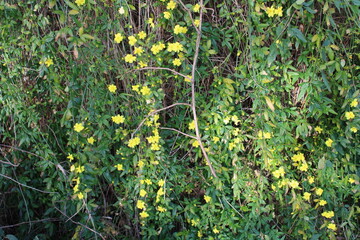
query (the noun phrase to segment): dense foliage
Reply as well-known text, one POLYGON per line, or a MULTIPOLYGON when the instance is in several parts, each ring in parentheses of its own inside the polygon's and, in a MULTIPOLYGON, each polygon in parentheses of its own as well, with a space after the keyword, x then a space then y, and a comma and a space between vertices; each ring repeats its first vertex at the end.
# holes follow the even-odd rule
POLYGON ((0 78, 0 147, 1 151, 0 236, 10 239, 288 239, 355 239, 360 237, 360 148, 359 13, 360 2, 356 0, 287 1, 283 0, 232 1, 130 0, 0 0, 0 78))

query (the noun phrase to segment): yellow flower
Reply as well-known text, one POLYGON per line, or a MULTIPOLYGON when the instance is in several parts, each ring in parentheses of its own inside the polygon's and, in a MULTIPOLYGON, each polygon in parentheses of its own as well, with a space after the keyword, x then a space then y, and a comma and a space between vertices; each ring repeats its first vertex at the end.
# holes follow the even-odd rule
POLYGON ((124 59, 125 59, 125 62, 132 63, 135 61, 136 61, 136 56, 129 54, 127 54, 124 59))
POLYGON ((139 40, 140 39, 145 39, 147 35, 144 31, 142 31, 138 33, 139 40))
POLYGON ((282 6, 281 6, 277 8, 276 8, 274 12, 276 14, 281 17, 282 16, 283 16, 282 6))
POLYGON ((166 209, 160 206, 158 206, 157 209, 159 212, 165 212, 166 210, 166 209))
POLYGON ((334 212, 332 211, 325 211, 327 212, 323 212, 321 215, 326 218, 332 218, 334 216, 334 212))
POLYGON ((164 14, 164 18, 166 19, 170 19, 171 15, 171 13, 167 11, 165 11, 164 14))
POLYGON ((52 59, 48 58, 50 59, 48 59, 45 61, 45 65, 48 67, 54 64, 52 59))
POLYGON ((81 6, 85 4, 85 0, 76 0, 75 3, 79 6, 81 6))
POLYGON ((172 0, 167 4, 167 7, 165 7, 169 10, 171 10, 175 9, 176 5, 176 2, 172 0))
POLYGON ((199 27, 200 23, 200 20, 199 19, 195 19, 194 21, 194 25, 197 27, 199 27))
POLYGON ((328 223, 328 227, 327 225, 328 229, 330 229, 334 231, 338 230, 337 229, 336 225, 332 223, 330 223, 329 225, 328 223))
POLYGON ((354 99, 350 104, 351 107, 357 107, 358 105, 358 100, 356 99, 354 99))
POLYGON ((333 142, 334 141, 330 138, 328 138, 326 142, 325 141, 326 146, 331 147, 333 142))
POLYGON ((79 191, 79 186, 77 183, 73 188, 74 193, 75 193, 79 191))
POLYGON ((355 114, 351 111, 352 112, 345 112, 345 117, 347 120, 351 120, 351 119, 355 118, 355 114))
POLYGON ((355 127, 351 127, 350 130, 355 133, 359 130, 355 127))
POLYGON ((160 145, 157 143, 153 143, 155 144, 151 144, 150 149, 150 150, 155 151, 159 151, 160 149, 160 145))
POLYGON ((190 130, 194 130, 195 128, 195 124, 194 119, 193 121, 189 123, 188 129, 190 130))
POLYGON ((203 235, 201 231, 199 231, 198 230, 197 235, 199 238, 203 237, 203 235))
POLYGON ((158 185, 158 186, 162 187, 165 183, 165 182, 163 179, 159 180, 158 185))
POLYGON ((258 138, 261 139, 270 139, 271 137, 271 133, 267 132, 259 131, 258 134, 258 138))
POLYGON ((144 162, 145 161, 139 160, 138 165, 139 168, 141 168, 145 165, 144 162))
POLYGON ((117 87, 115 85, 111 84, 109 86, 108 84, 108 89, 111 93, 115 93, 117 89, 117 87))
POLYGON ((71 160, 70 161, 74 160, 74 158, 72 154, 69 154, 67 157, 67 159, 71 160))
POLYGON ((77 132, 81 132, 84 128, 84 127, 82 123, 76 123, 74 126, 74 130, 77 132))
POLYGON ((321 196, 323 192, 323 189, 319 188, 318 187, 315 191, 316 195, 321 196))
POLYGON ((199 143, 196 139, 192 144, 193 147, 197 147, 201 145, 199 143))
POLYGON ((273 7, 268 8, 270 7, 266 8, 266 14, 270 17, 271 17, 275 16, 276 12, 275 14, 276 9, 272 6, 273 7))
POLYGON ((149 185, 153 184, 151 183, 153 182, 149 179, 145 179, 144 182, 149 185))
POLYGON ((183 45, 181 43, 177 42, 173 43, 168 43, 168 48, 166 49, 170 52, 177 52, 177 53, 184 50, 183 47, 183 45))
POLYGON ((295 180, 291 180, 289 183, 289 186, 292 188, 298 188, 299 186, 299 182, 295 180))
POLYGON ((304 198, 307 202, 308 201, 310 200, 311 193, 307 192, 306 191, 303 195, 303 200, 304 198))
POLYGON ((299 168, 300 171, 306 172, 308 169, 308 164, 305 162, 302 164, 301 165, 299 168))
POLYGON ((352 184, 356 182, 355 181, 353 178, 349 178, 348 181, 351 185, 352 184))
POLYGON ((145 211, 144 211, 140 213, 140 217, 143 218, 145 218, 149 216, 149 214, 145 211))
POLYGON ((215 227, 214 226, 213 231, 216 235, 217 234, 219 233, 219 230, 215 227))
POLYGON ((121 115, 117 114, 119 115, 113 116, 112 117, 112 121, 117 124, 124 123, 125 118, 121 115))
POLYGON ((138 200, 137 202, 137 206, 136 204, 137 208, 142 209, 146 208, 145 207, 145 202, 141 200, 138 200))
POLYGON ((164 49, 165 49, 166 45, 165 47, 165 44, 161 43, 157 44, 154 44, 151 49, 152 53, 155 55, 157 54, 164 49))
POLYGON ((309 178, 308 176, 308 180, 309 184, 315 183, 314 182, 314 177, 310 176, 309 178))
POLYGON ((199 12, 200 10, 200 5, 199 4, 195 4, 193 7, 193 11, 195 12, 199 12))
POLYGON ((204 199, 206 203, 210 202, 212 198, 210 196, 206 195, 204 195, 204 199))
POLYGON ((186 33, 188 29, 185 27, 181 27, 180 25, 176 25, 174 28, 174 33, 177 34, 183 33, 184 35, 186 33))
POLYGON ((282 167, 281 167, 273 172, 272 173, 275 178, 279 178, 281 175, 283 177, 285 174, 284 168, 282 167))
POLYGON ((322 133, 323 131, 323 129, 321 127, 317 126, 316 128, 315 126, 315 131, 319 132, 317 133, 322 133))
POLYGON ((137 40, 134 36, 130 36, 128 37, 129 43, 130 46, 136 45, 134 44, 138 41, 137 40))
POLYGON ((174 66, 180 66, 181 64, 181 60, 179 58, 175 58, 172 63, 173 63, 174 66))
POLYGON ((213 140, 214 143, 216 143, 220 140, 219 137, 215 136, 214 136, 212 140, 213 140))
POLYGON ((115 169, 116 167, 118 171, 120 171, 124 170, 123 167, 123 165, 121 164, 117 164, 116 166, 115 164, 115 169))
POLYGON ((153 23, 153 18, 149 18, 148 21, 148 22, 152 28, 155 26, 154 21, 153 23))
POLYGON ((325 206, 327 203, 327 201, 325 200, 320 200, 319 203, 320 206, 325 206))
POLYGON ((140 138, 139 137, 135 137, 135 138, 129 140, 128 145, 130 148, 134 148, 136 146, 140 144, 140 138))
POLYGON ((158 189, 160 190, 157 191, 157 195, 160 196, 164 195, 165 193, 162 187, 158 189))
POLYGON ((75 172, 78 173, 80 173, 84 172, 85 168, 84 170, 84 166, 79 166, 75 168, 75 172))
POLYGON ((138 94, 140 92, 139 87, 140 89, 140 85, 133 85, 132 88, 132 90, 137 92, 138 94))
POLYGON ((123 7, 123 6, 118 9, 119 14, 123 15, 125 12, 124 8, 123 7))
POLYGON ((76 171, 75 170, 75 166, 73 165, 71 165, 70 170, 72 172, 76 171))
POLYGON ((149 64, 142 62, 144 61, 139 61, 139 63, 138 63, 141 68, 147 67, 148 65, 149 64))
POLYGON ((80 199, 80 200, 84 198, 83 192, 82 194, 81 192, 77 194, 78 199, 80 199))
POLYGON ((145 197, 147 193, 144 189, 141 189, 139 194, 141 197, 145 197))
POLYGON ((147 137, 148 142, 151 143, 158 143, 161 138, 159 135, 155 135, 153 136, 147 137))
POLYGON ((142 87, 141 91, 142 95, 147 96, 145 95, 150 95, 151 91, 150 88, 146 87, 148 86, 143 86, 145 87, 142 87))
POLYGON ((141 56, 144 51, 142 47, 135 47, 134 50, 134 54, 141 56))
POLYGON ((120 43, 123 39, 124 37, 120 34, 122 33, 119 33, 115 34, 114 42, 115 40, 116 43, 120 43))
POLYGON ((87 141, 89 144, 93 144, 95 141, 96 140, 92 137, 88 138, 87 137, 87 141))
POLYGON ((292 160, 295 162, 305 161, 305 157, 304 157, 303 153, 299 153, 297 154, 293 156, 292 155, 292 160))
POLYGON ((186 75, 188 76, 184 77, 184 81, 187 82, 191 82, 191 80, 192 76, 190 75, 186 75))

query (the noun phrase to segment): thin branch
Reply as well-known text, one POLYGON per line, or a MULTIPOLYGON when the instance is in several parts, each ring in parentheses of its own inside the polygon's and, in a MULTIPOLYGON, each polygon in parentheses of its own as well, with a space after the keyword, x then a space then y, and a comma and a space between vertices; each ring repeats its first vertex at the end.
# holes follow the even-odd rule
POLYGON ((31 224, 43 222, 48 221, 60 221, 60 219, 52 218, 48 218, 44 219, 31 221, 28 221, 15 224, 12 225, 0 226, 0 229, 10 228, 15 227, 26 224, 31 224))
POLYGON ((41 156, 25 150, 12 146, 4 144, 0 144, 0 146, 5 147, 12 148, 16 150, 30 154, 38 157, 44 160, 46 159, 42 157, 41 156))
POLYGON ((196 137, 198 142, 199 142, 200 147, 210 169, 212 174, 215 178, 217 177, 216 173, 212 165, 202 142, 201 139, 198 123, 196 108, 195 87, 195 78, 196 66, 198 58, 200 45, 201 37, 202 20, 203 14, 203 0, 200 0, 200 7, 201 5, 200 12, 200 18, 199 29, 196 42, 195 51, 193 62, 192 71, 191 88, 191 92, 192 98, 191 102, 195 126, 196 137))
POLYGON ((197 139, 197 137, 187 134, 176 129, 172 128, 162 127, 158 127, 161 129, 174 131, 179 133, 185 136, 195 139, 197 139))
POLYGON ((8 176, 4 175, 0 173, 0 176, 8 179, 24 187, 29 188, 36 191, 44 193, 52 194, 54 193, 58 193, 56 192, 52 192, 44 191, 39 189, 33 188, 35 187, 28 186, 19 182, 16 180, 8 176))
POLYGON ((139 130, 146 120, 148 118, 161 111, 171 108, 175 106, 181 105, 190 106, 191 108, 191 105, 187 103, 177 103, 170 105, 166 107, 159 109, 153 111, 145 117, 135 130, 131 135, 131 138, 133 138, 136 132, 139 130))
POLYGON ((105 240, 106 239, 102 236, 103 235, 93 229, 79 222, 77 222, 68 217, 68 216, 55 206, 54 207, 54 208, 67 218, 69 219, 67 220, 69 220, 75 224, 79 225, 87 229, 101 237, 101 239, 105 240))

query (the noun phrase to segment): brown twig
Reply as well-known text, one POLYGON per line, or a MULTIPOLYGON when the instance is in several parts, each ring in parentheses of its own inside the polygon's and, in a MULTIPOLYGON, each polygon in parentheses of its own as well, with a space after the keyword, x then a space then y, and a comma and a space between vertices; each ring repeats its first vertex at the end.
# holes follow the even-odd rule
POLYGON ((8 176, 4 175, 0 173, 0 176, 8 179, 24 187, 29 188, 31 189, 39 192, 51 194, 56 193, 58 192, 49 192, 38 189, 27 185, 23 184, 12 178, 8 176))
POLYGON ((198 58, 200 45, 201 37, 202 18, 203 16, 203 0, 200 0, 200 7, 201 5, 200 12, 200 18, 199 29, 196 42, 195 48, 195 52, 193 62, 192 70, 191 89, 192 96, 191 105, 194 119, 196 136, 197 140, 199 143, 200 147, 210 169, 213 176, 217 177, 216 173, 205 150, 203 143, 202 143, 199 129, 197 116, 196 107, 195 86, 195 78, 196 66, 198 58))
POLYGON ((162 127, 158 127, 161 129, 174 131, 179 133, 190 138, 197 139, 197 137, 187 134, 176 129, 172 128, 162 127))
POLYGON ((79 222, 77 222, 68 217, 68 216, 55 206, 53 207, 63 215, 69 219, 67 220, 69 220, 75 224, 79 225, 89 230, 97 235, 101 237, 101 239, 105 240, 105 239, 102 235, 102 234, 87 226, 79 222))

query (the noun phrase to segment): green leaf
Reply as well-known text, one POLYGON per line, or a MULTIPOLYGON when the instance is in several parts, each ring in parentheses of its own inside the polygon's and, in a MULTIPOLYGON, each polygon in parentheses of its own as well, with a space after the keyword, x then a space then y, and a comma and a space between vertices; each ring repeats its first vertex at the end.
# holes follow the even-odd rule
POLYGON ((290 36, 294 36, 300 40, 305 43, 306 41, 307 43, 307 41, 305 37, 301 31, 297 28, 289 28, 288 33, 290 36))

